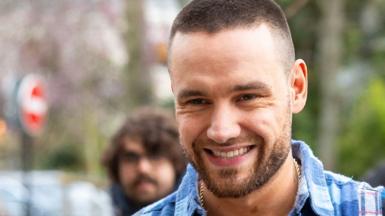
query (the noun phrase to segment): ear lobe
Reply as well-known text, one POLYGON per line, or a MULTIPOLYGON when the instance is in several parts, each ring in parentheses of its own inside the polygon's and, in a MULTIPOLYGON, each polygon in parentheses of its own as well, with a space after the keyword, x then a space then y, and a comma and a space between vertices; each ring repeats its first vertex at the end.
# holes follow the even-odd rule
POLYGON ((299 113, 304 107, 306 103, 307 97, 308 86, 307 75, 307 68, 306 63, 301 59, 299 59, 295 61, 290 77, 291 77, 290 86, 292 94, 292 112, 295 113, 299 113))

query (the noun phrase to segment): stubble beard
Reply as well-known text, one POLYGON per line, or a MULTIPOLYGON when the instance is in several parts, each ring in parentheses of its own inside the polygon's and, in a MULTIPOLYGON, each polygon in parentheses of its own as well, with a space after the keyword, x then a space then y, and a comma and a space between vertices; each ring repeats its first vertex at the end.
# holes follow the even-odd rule
POLYGON ((193 153, 195 160, 193 160, 192 155, 187 155, 194 167, 198 172, 200 177, 211 192, 218 197, 225 198, 237 198, 245 196, 265 185, 280 168, 285 161, 291 149, 291 118, 289 118, 284 127, 281 135, 273 145, 273 149, 266 159, 264 153, 260 148, 266 143, 263 143, 257 147, 258 154, 258 158, 248 170, 233 168, 227 168, 220 170, 211 170, 204 162, 202 156, 202 149, 198 147, 203 143, 193 142, 193 153), (238 175, 240 171, 247 173, 245 178, 239 179, 238 175))

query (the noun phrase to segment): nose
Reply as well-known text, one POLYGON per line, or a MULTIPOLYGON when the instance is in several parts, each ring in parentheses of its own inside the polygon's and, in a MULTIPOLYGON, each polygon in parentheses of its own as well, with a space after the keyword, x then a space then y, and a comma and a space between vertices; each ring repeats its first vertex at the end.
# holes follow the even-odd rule
POLYGON ((151 172, 151 166, 152 166, 148 158, 144 157, 142 157, 138 162, 137 167, 138 171, 142 173, 147 173, 151 172))
POLYGON ((227 106, 222 106, 213 111, 211 118, 211 120, 210 125, 207 131, 207 136, 211 139, 217 143, 226 143, 227 141, 240 135, 241 129, 238 123, 238 119, 237 118, 236 113, 232 112, 231 108, 227 106))

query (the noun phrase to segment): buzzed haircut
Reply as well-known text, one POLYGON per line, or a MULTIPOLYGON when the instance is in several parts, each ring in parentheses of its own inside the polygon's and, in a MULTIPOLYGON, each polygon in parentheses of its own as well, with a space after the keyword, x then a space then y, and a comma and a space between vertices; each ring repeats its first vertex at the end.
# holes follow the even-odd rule
POLYGON ((272 31, 275 38, 277 38, 276 43, 277 50, 283 63, 284 68, 288 73, 295 59, 295 53, 290 31, 285 15, 283 11, 278 4, 271 0, 193 0, 185 6, 175 19, 171 29, 170 40, 170 48, 172 45, 172 41, 177 32, 186 33, 201 32, 205 32, 213 34, 225 29, 240 28, 250 28, 265 23, 269 26, 272 31))

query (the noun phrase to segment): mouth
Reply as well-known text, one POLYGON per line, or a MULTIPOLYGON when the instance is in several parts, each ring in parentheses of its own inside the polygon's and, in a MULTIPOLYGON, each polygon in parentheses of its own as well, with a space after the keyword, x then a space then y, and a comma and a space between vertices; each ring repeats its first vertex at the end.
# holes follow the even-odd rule
POLYGON ((249 145, 251 146, 235 147, 219 149, 211 149, 205 148, 204 151, 207 155, 209 160, 215 165, 220 166, 231 166, 238 165, 247 158, 248 153, 249 153, 254 149, 257 147, 254 145, 249 145))
POLYGON ((215 150, 205 149, 205 151, 212 155, 216 157, 227 158, 231 158, 241 156, 249 152, 253 147, 254 146, 246 146, 248 147, 243 147, 233 150, 215 150))
POLYGON ((155 186, 157 185, 157 181, 150 177, 146 175, 142 175, 138 176, 134 183, 135 186, 139 185, 143 185, 145 184, 150 185, 150 184, 155 186))
POLYGON ((141 181, 139 182, 135 185, 134 190, 135 190, 141 193, 147 193, 151 191, 154 191, 156 186, 156 185, 150 182, 146 181, 141 181))

